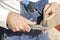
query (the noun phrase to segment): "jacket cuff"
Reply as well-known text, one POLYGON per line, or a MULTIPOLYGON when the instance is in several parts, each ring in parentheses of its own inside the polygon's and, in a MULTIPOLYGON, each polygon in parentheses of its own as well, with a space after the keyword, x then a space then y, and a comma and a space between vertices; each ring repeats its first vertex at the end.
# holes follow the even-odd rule
POLYGON ((10 11, 2 8, 0 8, 0 26, 4 28, 7 28, 6 23, 7 17, 10 11))

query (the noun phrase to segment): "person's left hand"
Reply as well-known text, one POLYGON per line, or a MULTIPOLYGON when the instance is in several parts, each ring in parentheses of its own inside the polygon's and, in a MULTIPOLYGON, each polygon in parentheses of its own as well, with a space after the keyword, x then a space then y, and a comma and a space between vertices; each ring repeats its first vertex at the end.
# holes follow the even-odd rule
POLYGON ((44 21, 43 19, 45 25, 47 19, 48 21, 50 19, 58 13, 60 13, 60 7, 58 3, 54 2, 52 3, 50 3, 46 5, 43 11, 44 12, 43 16, 44 14, 44 21))

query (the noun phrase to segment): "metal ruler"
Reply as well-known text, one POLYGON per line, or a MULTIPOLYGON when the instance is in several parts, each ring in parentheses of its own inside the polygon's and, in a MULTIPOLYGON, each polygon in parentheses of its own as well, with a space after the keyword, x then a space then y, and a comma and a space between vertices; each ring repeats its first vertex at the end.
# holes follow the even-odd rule
POLYGON ((47 30, 48 27, 43 26, 39 25, 35 25, 31 26, 32 29, 37 30, 47 30))

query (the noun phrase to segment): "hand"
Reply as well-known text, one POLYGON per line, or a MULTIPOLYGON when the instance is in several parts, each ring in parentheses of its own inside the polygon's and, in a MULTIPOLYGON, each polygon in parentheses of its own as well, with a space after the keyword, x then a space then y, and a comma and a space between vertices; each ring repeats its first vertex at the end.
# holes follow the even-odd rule
POLYGON ((7 22, 9 30, 10 29, 15 32, 18 31, 29 32, 31 30, 30 25, 32 25, 36 24, 36 22, 32 22, 29 20, 28 20, 20 15, 21 14, 17 14, 14 12, 10 12, 8 15, 7 22))
POLYGON ((58 3, 54 2, 53 3, 47 4, 44 9, 43 11, 44 13, 44 24, 47 22, 45 21, 50 19, 58 13, 60 13, 60 7, 58 3))

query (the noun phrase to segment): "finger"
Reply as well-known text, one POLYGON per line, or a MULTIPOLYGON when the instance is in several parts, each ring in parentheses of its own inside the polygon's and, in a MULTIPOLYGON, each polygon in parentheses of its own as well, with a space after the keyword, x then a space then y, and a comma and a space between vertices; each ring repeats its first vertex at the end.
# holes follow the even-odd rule
POLYGON ((47 19, 49 15, 47 14, 52 10, 49 8, 51 5, 52 4, 47 4, 44 9, 44 15, 43 13, 44 17, 44 21, 43 19, 44 23, 42 24, 45 24, 47 19))
POLYGON ((57 14, 58 13, 60 13, 60 9, 59 5, 55 5, 57 6, 54 12, 57 14))
POLYGON ((13 24, 11 25, 14 25, 14 29, 17 31, 20 31, 19 27, 20 27, 18 23, 13 21, 13 24))
POLYGON ((47 20, 49 20, 57 14, 53 13, 52 15, 47 18, 47 20))
POLYGON ((8 28, 12 30, 14 32, 16 32, 15 28, 9 23, 8 24, 8 28))
POLYGON ((50 4, 47 4, 44 9, 43 12, 47 12, 45 11, 49 8, 50 4))
POLYGON ((24 32, 25 32, 24 24, 20 24, 19 29, 24 32))
POLYGON ((57 7, 55 11, 56 15, 58 13, 60 13, 60 7, 57 7))
POLYGON ((36 22, 32 22, 31 20, 27 20, 26 17, 24 20, 27 24, 32 25, 36 24, 36 22))
POLYGON ((52 15, 47 18, 47 20, 51 19, 53 17, 58 13, 60 13, 60 9, 58 7, 53 14, 52 12, 52 15))
POLYGON ((25 29, 26 32, 30 32, 31 29, 29 25, 27 24, 24 25, 25 29))
POLYGON ((45 12, 48 16, 48 13, 52 12, 51 11, 51 7, 49 7, 45 12))
POLYGON ((16 26, 14 28, 16 31, 20 31, 19 26, 14 25, 16 26))
POLYGON ((58 3, 54 2, 52 3, 51 3, 49 7, 46 11, 46 13, 49 13, 52 12, 50 11, 55 12, 55 10, 59 7, 58 3))
POLYGON ((14 21, 10 20, 12 21, 8 20, 8 28, 12 30, 14 32, 16 32, 14 24, 14 21))

